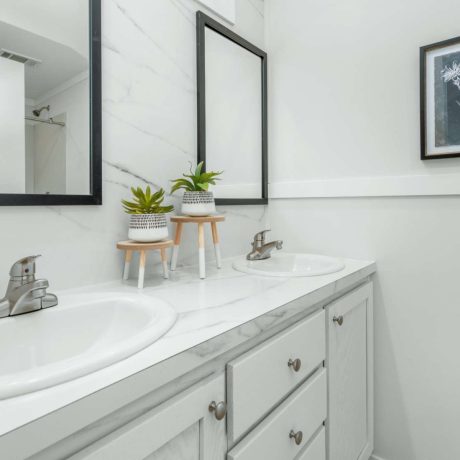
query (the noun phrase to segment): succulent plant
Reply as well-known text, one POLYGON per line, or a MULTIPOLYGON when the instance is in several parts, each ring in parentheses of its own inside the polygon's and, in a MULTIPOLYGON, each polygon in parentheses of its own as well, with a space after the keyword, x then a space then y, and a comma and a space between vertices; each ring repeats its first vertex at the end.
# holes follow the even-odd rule
POLYGON ((186 191, 208 191, 209 185, 215 185, 217 180, 221 180, 217 176, 221 175, 223 171, 217 172, 202 172, 203 164, 205 162, 201 161, 196 167, 195 171, 192 170, 192 166, 190 166, 190 174, 183 174, 184 178, 180 178, 170 181, 174 184, 171 190, 171 194, 175 192, 180 189, 184 189, 186 191))
POLYGON ((160 206, 164 200, 165 191, 162 187, 156 192, 152 194, 150 186, 147 186, 145 193, 141 187, 134 188, 133 186, 131 189, 133 196, 132 201, 122 200, 123 207, 126 213, 131 214, 161 214, 170 212, 174 210, 174 206, 160 206))

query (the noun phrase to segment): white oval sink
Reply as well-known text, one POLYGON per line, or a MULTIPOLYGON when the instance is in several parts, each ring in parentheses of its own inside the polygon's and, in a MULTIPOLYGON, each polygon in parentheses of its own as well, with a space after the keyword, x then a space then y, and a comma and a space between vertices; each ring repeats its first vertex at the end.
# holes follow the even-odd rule
POLYGON ((134 295, 115 293, 103 294, 79 294, 60 297, 58 306, 24 315, 0 319, 0 400, 42 389, 80 377, 122 360, 150 345, 167 332, 176 320, 176 312, 163 300, 140 295, 134 295))
POLYGON ((324 275, 340 271, 346 266, 340 259, 321 255, 288 253, 275 253, 268 259, 257 261, 249 261, 244 257, 233 262, 233 266, 236 270, 247 273, 265 276, 280 277, 303 277, 324 275))

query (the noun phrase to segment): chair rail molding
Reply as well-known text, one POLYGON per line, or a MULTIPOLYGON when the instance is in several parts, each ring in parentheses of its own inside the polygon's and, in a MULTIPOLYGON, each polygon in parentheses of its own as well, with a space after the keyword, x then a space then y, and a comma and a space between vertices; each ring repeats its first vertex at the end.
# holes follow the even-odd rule
POLYGON ((318 179, 302 181, 275 181, 269 183, 269 199, 298 198, 326 198, 351 197, 433 196, 460 195, 460 174, 426 174, 421 175, 378 176, 370 177, 351 177, 327 179, 318 179))

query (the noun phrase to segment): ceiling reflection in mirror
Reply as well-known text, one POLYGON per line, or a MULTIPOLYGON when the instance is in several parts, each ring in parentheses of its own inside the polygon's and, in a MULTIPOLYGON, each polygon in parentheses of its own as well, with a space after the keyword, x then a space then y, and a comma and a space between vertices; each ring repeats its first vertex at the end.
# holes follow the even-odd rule
POLYGON ((89 15, 88 0, 20 0, 2 0, 0 15, 0 151, 1 158, 0 179, 0 193, 13 194, 89 195, 90 191, 90 107, 89 60, 89 15))

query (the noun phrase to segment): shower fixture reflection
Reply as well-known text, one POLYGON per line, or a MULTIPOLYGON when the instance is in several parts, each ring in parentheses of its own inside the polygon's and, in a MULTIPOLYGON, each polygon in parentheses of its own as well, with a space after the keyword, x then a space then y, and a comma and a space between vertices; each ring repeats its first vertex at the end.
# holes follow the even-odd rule
POLYGON ((39 109, 36 109, 32 111, 33 115, 37 117, 39 117, 42 111, 45 110, 50 111, 50 105, 46 105, 48 106, 44 106, 39 109))

